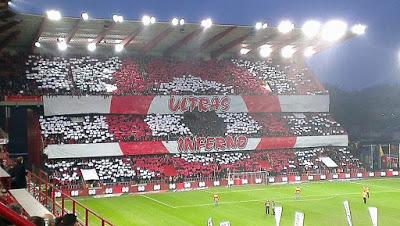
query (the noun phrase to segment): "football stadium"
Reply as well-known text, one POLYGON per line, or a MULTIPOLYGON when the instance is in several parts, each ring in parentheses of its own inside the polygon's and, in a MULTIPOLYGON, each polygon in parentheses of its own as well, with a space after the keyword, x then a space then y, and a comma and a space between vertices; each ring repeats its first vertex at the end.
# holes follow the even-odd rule
MULTIPOLYGON (((278 18, 276 23, 265 20, 256 20, 251 24, 217 22, 208 16, 198 20, 186 17, 157 18, 158 14, 125 14, 106 9, 110 16, 94 16, 89 8, 73 15, 63 15, 68 6, 51 9, 40 5, 42 13, 29 12, 23 9, 35 3, 19 0, 0 0, 0 148, 1 166, 0 225, 76 225, 195 226, 200 225, 237 226, 256 225, 335 226, 400 225, 400 187, 399 172, 400 138, 399 87, 392 84, 387 88, 346 91, 333 87, 320 79, 320 71, 315 72, 309 62, 329 51, 363 41, 369 32, 366 24, 338 19, 297 21, 278 18)), ((325 66, 322 75, 336 65, 325 66)), ((358 66, 348 63, 347 67, 359 70, 358 66)))

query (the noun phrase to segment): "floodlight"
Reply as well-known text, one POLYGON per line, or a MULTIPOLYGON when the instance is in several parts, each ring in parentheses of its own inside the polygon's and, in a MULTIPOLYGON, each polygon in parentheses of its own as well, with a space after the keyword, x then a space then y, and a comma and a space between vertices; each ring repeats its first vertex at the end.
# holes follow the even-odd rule
POLYGON ((305 48, 304 53, 303 53, 305 57, 310 57, 315 54, 316 51, 315 51, 313 47, 310 46, 310 47, 305 48))
POLYGON ((156 23, 156 18, 152 16, 151 18, 150 16, 150 23, 152 24, 156 23))
POLYGON ((209 18, 207 19, 205 19, 201 21, 201 26, 205 29, 206 29, 212 26, 212 24, 213 24, 211 19, 209 18))
POLYGON ((58 42, 57 45, 58 49, 61 51, 65 51, 67 48, 68 47, 66 42, 64 41, 66 40, 62 40, 58 42))
POLYGON ((177 26, 179 23, 179 22, 178 18, 173 18, 171 22, 173 26, 177 26))
POLYGON ((245 48, 241 48, 240 51, 241 56, 242 55, 246 55, 250 50, 251 49, 245 48))
POLYGON ((322 38, 327 41, 334 42, 332 41, 336 41, 343 37, 346 33, 347 29, 347 25, 345 22, 338 20, 331 20, 324 24, 322 28, 322 38))
POLYGON ((255 29, 258 30, 262 29, 262 25, 263 26, 261 22, 257 22, 255 25, 255 29))
POLYGON ((293 56, 293 55, 296 51, 293 45, 288 45, 284 47, 281 50, 281 56, 284 58, 289 58, 293 56))
POLYGON ((50 10, 46 12, 47 16, 49 20, 59 21, 61 18, 61 13, 57 10, 50 10))
POLYGON ((181 26, 185 24, 185 20, 183 18, 179 20, 179 25, 181 25, 181 26))
POLYGON ((259 52, 260 56, 264 58, 269 57, 272 52, 272 49, 270 45, 264 45, 260 47, 260 51, 259 52))
POLYGON ((114 14, 112 17, 112 18, 114 22, 118 22, 119 18, 118 15, 114 14))
POLYGON ((37 43, 36 41, 34 45, 38 48, 42 47, 41 46, 41 43, 37 41, 37 43))
POLYGON ((122 23, 124 19, 123 20, 123 16, 118 15, 114 14, 112 17, 112 18, 115 23, 120 22, 118 23, 122 23))
POLYGON ((150 16, 146 15, 142 17, 142 21, 143 25, 147 26, 148 25, 150 24, 150 20, 151 20, 150 16))
POLYGON ((279 32, 283 33, 287 33, 293 30, 294 29, 294 25, 291 21, 287 20, 283 20, 283 22, 282 20, 278 26, 278 28, 279 32))
POLYGON ((96 44, 94 43, 89 43, 87 47, 88 50, 92 52, 93 51, 97 48, 96 44))
POLYGON ((320 33, 321 23, 319 22, 314 20, 310 20, 310 21, 305 22, 303 26, 302 25, 302 30, 305 36, 309 38, 312 38, 318 35, 319 31, 320 33))
POLYGON ((352 34, 353 33, 357 35, 361 35, 365 34, 365 33, 367 26, 362 24, 357 24, 351 27, 352 34))
POLYGON ((116 44, 115 46, 115 50, 116 52, 120 52, 124 49, 124 45, 122 44, 116 44))
POLYGON ((81 13, 81 18, 85 21, 86 21, 90 18, 89 17, 88 13, 84 12, 81 13))
POLYGON ((262 28, 262 29, 266 29, 268 26, 268 24, 267 23, 263 23, 262 28))

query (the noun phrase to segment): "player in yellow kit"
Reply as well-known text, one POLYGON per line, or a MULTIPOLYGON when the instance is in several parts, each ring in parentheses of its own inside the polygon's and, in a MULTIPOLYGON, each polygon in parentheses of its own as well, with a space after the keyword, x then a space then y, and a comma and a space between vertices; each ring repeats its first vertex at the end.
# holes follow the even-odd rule
POLYGON ((364 204, 368 203, 367 202, 367 198, 368 196, 366 191, 363 191, 362 196, 364 204))
POLYGON ((369 187, 367 186, 365 187, 364 188, 365 193, 366 191, 367 197, 368 198, 370 198, 370 194, 369 187))
POLYGON ((298 198, 299 200, 301 195, 301 191, 300 187, 297 186, 295 190, 295 197, 296 201, 298 198))
POLYGON ((220 198, 218 194, 214 194, 213 197, 214 206, 217 207, 219 203, 220 198))

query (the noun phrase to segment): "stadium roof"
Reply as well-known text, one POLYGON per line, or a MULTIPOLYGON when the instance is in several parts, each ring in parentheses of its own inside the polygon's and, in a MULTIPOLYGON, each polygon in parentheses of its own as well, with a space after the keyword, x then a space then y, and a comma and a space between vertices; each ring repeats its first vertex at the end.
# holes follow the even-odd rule
POLYGON ((8 11, 0 13, 0 24, 0 50, 5 47, 13 49, 21 49, 52 53, 57 50, 57 40, 62 37, 68 44, 68 53, 79 54, 87 52, 87 45, 91 42, 98 43, 96 53, 103 53, 114 54, 114 46, 119 43, 125 44, 125 53, 143 55, 169 55, 214 57, 238 55, 241 48, 246 48, 251 51, 246 55, 250 57, 259 56, 257 50, 263 45, 268 44, 275 51, 292 44, 299 54, 307 47, 312 46, 316 52, 321 51, 339 42, 355 36, 349 29, 345 36, 338 41, 334 42, 325 41, 319 37, 310 39, 305 36, 300 28, 296 28, 292 31, 285 34, 279 32, 277 27, 269 27, 265 29, 257 30, 252 26, 213 24, 209 29, 203 29, 200 24, 186 23, 182 26, 174 26, 169 22, 158 22, 145 27, 141 21, 127 20, 121 23, 116 23, 111 19, 90 19, 85 21, 80 18, 63 17, 60 21, 52 21, 43 16, 24 14, 17 14, 8 11), (41 48, 34 48, 35 41, 40 42, 41 48))

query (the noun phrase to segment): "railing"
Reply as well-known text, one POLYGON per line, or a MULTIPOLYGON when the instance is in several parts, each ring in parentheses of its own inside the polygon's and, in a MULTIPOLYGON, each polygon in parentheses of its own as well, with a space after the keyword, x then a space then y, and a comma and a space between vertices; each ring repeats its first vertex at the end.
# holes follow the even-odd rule
POLYGON ((40 170, 39 176, 32 173, 28 171, 27 178, 27 190, 41 203, 47 208, 56 216, 62 216, 67 213, 71 213, 77 215, 81 225, 87 226, 90 225, 113 226, 113 224, 103 218, 93 211, 89 209, 81 203, 64 193, 58 188, 48 182, 48 178, 47 174, 40 170))
POLYGON ((17 213, 10 209, 2 203, 0 201, 0 215, 6 219, 11 223, 14 225, 19 226, 34 226, 34 224, 30 223, 28 220, 17 214, 17 213))
MULTIPOLYGON (((343 170, 339 171, 336 169, 310 170, 302 172, 292 171, 275 174, 269 174, 269 176, 304 176, 325 174, 338 173, 353 173, 366 172, 366 170, 362 168, 353 168, 351 169, 343 170)), ((114 187, 119 185, 126 186, 133 186, 146 185, 168 183, 170 182, 166 179, 151 179, 149 180, 137 180, 121 182, 109 183, 100 183, 97 188, 102 187, 114 187)), ((216 181, 226 179, 228 178, 228 173, 225 175, 218 175, 207 177, 201 176, 185 178, 182 180, 177 181, 175 180, 170 183, 200 182, 203 181, 216 181)), ((60 189, 75 190, 85 189, 85 183, 82 181, 76 184, 64 184, 60 185, 60 189)), ((233 172, 236 173, 242 173, 240 172, 233 172)))

